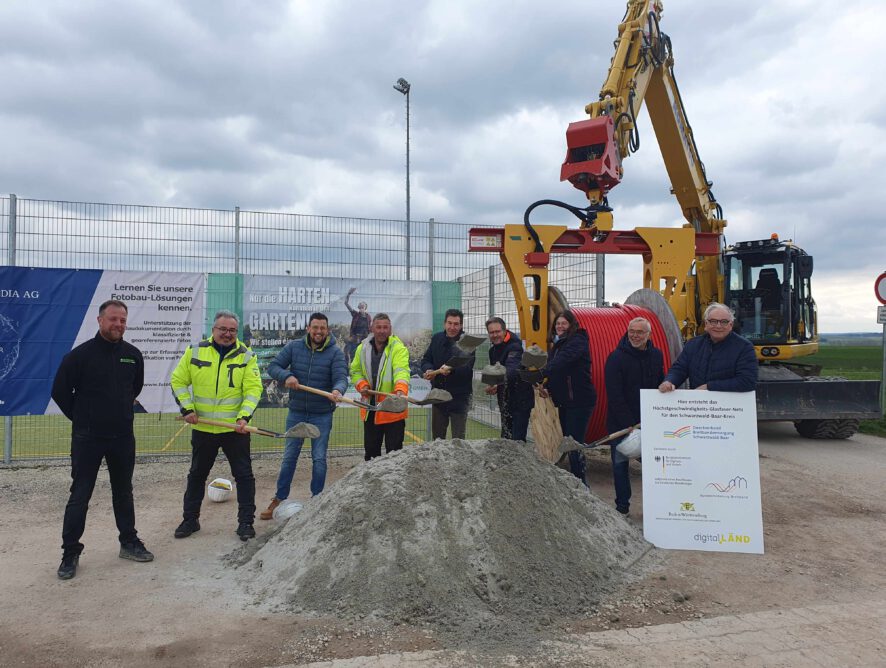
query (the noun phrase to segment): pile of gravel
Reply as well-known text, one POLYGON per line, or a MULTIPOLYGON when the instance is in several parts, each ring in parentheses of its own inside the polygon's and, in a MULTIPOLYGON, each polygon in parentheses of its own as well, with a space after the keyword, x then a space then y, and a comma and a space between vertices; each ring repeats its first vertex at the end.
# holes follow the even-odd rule
POLYGON ((525 444, 502 440, 476 441, 452 440, 411 447, 358 466, 293 517, 239 568, 236 576, 258 602, 279 610, 430 625, 438 630, 512 635, 531 624, 534 630, 560 619, 590 613, 601 598, 619 589, 635 561, 649 549, 638 529, 593 495, 571 475, 542 460, 525 444))

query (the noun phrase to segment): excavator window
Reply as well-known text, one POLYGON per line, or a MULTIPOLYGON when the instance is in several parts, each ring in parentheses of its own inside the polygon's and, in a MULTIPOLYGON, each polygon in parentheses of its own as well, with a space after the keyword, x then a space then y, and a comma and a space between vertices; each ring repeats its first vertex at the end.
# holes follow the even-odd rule
POLYGON ((790 318, 785 316, 787 308, 784 298, 783 284, 784 270, 784 257, 782 253, 743 253, 728 258, 728 302, 736 314, 737 331, 757 345, 768 343, 785 342, 789 336, 790 318))

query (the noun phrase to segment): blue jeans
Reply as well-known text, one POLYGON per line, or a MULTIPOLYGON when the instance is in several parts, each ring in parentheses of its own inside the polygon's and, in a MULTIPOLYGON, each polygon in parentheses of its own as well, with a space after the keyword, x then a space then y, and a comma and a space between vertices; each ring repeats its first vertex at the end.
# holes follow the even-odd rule
MULTIPOLYGON (((579 443, 584 443, 588 425, 594 407, 558 407, 558 413, 562 430, 564 436, 570 436, 579 443)), ((570 471, 587 486, 586 475, 586 462, 582 451, 574 451, 569 453, 569 459, 570 471)))
MULTIPOLYGON (((290 409, 287 416, 286 425, 287 430, 300 422, 310 423, 319 429, 320 435, 311 441, 312 474, 310 486, 311 496, 315 496, 324 490, 327 468, 327 453, 329 438, 332 426, 334 413, 308 413, 290 409)), ((298 459, 304 442, 304 438, 291 438, 286 440, 281 467, 278 477, 275 498, 282 501, 288 498, 298 459)))
POLYGON ((631 485, 629 477, 629 468, 630 460, 616 451, 616 446, 627 437, 623 436, 611 443, 611 453, 613 476, 616 497, 615 502, 617 509, 626 511, 629 509, 630 499, 632 494, 631 485))

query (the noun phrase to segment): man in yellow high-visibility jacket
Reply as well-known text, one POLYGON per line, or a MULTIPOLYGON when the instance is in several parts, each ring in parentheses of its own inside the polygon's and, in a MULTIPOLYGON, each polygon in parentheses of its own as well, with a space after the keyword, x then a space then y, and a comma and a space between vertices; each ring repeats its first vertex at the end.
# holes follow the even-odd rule
MULTIPOLYGON (((363 395, 364 400, 374 404, 384 398, 367 394, 366 389, 403 396, 408 395, 410 374, 408 350, 399 338, 393 336, 390 318, 386 313, 377 313, 372 320, 369 336, 361 342, 355 351, 350 367, 351 380, 356 390, 363 395)), ((383 441, 387 452, 402 449, 408 410, 398 413, 379 412, 360 409, 364 425, 364 457, 367 461, 380 455, 383 441)))
POLYGON ((238 506, 238 526, 236 533, 243 542, 254 537, 255 483, 251 462, 249 432, 244 429, 257 407, 262 391, 260 373, 254 353, 236 337, 240 319, 233 312, 224 310, 216 313, 211 337, 188 347, 172 374, 171 381, 172 390, 185 421, 193 425, 191 440, 192 457, 183 504, 183 520, 174 533, 176 538, 187 537, 200 529, 199 518, 207 478, 221 447, 228 460, 236 483, 238 506), (198 422, 198 417, 231 424, 230 428, 214 426, 198 422))

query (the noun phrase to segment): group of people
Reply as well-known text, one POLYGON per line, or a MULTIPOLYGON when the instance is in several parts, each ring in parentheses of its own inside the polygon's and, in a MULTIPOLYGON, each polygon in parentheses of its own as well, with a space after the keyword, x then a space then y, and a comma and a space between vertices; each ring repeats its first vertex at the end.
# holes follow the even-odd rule
MULTIPOLYGON (((662 352, 651 342, 651 323, 643 317, 634 318, 605 363, 604 374, 607 401, 606 430, 613 433, 638 425, 641 417, 640 391, 647 388, 669 393, 687 381, 690 389, 741 392, 754 390, 757 380, 758 366, 753 345, 746 339, 733 332, 734 314, 728 306, 712 302, 704 312, 705 333, 687 342, 678 358, 665 374, 662 352)), ((562 433, 580 443, 584 441, 597 398, 591 375, 589 337, 572 311, 566 310, 555 315, 549 337, 549 358, 539 375, 533 376, 522 369, 523 346, 518 336, 508 329, 501 318, 494 317, 485 322, 490 342, 490 363, 500 362, 507 370, 504 384, 487 388, 487 393, 497 395, 502 421, 502 437, 525 441, 535 394, 532 386, 540 382, 540 394, 551 398, 557 409, 562 433)), ((616 448, 626 435, 610 443, 616 508, 622 514, 629 514, 631 494, 628 460, 616 448)), ((585 458, 580 450, 569 452, 569 470, 586 484, 585 458)))
MULTIPOLYGON (((70 496, 64 512, 62 558, 57 577, 67 580, 75 576, 80 557, 87 510, 102 459, 108 466, 121 558, 146 563, 154 559, 136 532, 132 484, 135 456, 133 407, 144 383, 144 363, 140 350, 123 340, 129 310, 122 301, 108 300, 99 307, 97 336, 67 353, 58 369, 52 389, 52 398, 72 423, 70 496)), ((370 321, 364 337, 350 352, 350 363, 330 332, 327 315, 312 313, 304 337, 288 342, 268 366, 268 374, 290 393, 286 430, 301 422, 314 425, 320 434, 311 441, 311 495, 324 490, 327 468, 326 456, 335 410, 351 383, 369 408, 360 407, 366 461, 403 447, 408 413, 373 410, 387 395, 408 396, 410 381, 409 351, 393 332, 389 315, 380 312, 369 318, 362 303, 353 318, 370 321), (322 393, 300 391, 303 386, 322 393)), ((216 312, 210 336, 188 347, 171 375, 170 386, 184 421, 191 425, 192 456, 184 494, 182 520, 173 535, 183 539, 200 530, 199 518, 207 479, 221 448, 236 480, 238 515, 236 533, 243 542, 255 537, 255 480, 251 463, 249 423, 261 398, 262 383, 256 355, 238 336, 239 317, 229 310, 216 312)), ((655 387, 668 392, 688 379, 693 389, 747 391, 755 387, 757 368, 752 345, 731 331, 733 315, 727 307, 714 303, 705 313, 706 333, 689 342, 665 377, 660 353, 649 340, 651 325, 643 318, 632 320, 624 337, 607 361, 608 427, 612 432, 639 422, 639 389, 655 387)), ((591 379, 588 335, 570 310, 556 316, 551 334, 551 352, 543 373, 543 388, 556 404, 564 434, 582 442, 597 398, 591 379)), ((433 335, 420 363, 423 376, 436 388, 448 390, 452 400, 432 406, 432 438, 464 437, 472 391, 474 353, 457 346, 463 335, 463 312, 452 308, 444 314, 444 330, 433 335)), ((535 395, 533 381, 522 367, 523 343, 499 317, 486 321, 491 363, 499 362, 507 369, 504 381, 485 390, 498 398, 502 437, 525 442, 535 395)), ((270 520, 276 507, 288 498, 304 438, 287 438, 273 498, 259 517, 270 520)), ((630 496, 626 461, 619 461, 613 446, 617 510, 627 514, 630 496)), ((570 459, 571 471, 584 480, 584 458, 578 452, 570 459)))

